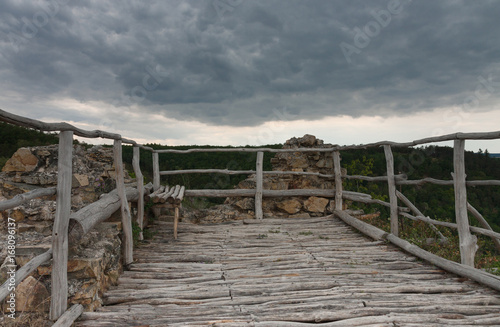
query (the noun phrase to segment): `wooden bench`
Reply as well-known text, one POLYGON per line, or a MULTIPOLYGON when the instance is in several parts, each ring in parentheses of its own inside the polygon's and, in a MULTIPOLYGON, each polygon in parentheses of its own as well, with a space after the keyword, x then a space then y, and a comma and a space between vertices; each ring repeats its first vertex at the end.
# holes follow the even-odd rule
POLYGON ((158 189, 149 195, 149 197, 153 202, 153 208, 172 208, 175 210, 174 219, 174 239, 177 239, 177 230, 179 219, 179 209, 184 196, 185 190, 185 186, 176 185, 171 187, 167 186, 162 186, 158 189))

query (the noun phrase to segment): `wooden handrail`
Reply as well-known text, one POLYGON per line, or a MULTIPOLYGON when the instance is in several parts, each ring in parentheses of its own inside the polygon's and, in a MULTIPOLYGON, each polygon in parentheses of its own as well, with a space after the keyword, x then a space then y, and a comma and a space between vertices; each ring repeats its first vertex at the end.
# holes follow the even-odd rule
POLYGON ((1 109, 0 110, 0 120, 15 125, 36 129, 42 131, 58 132, 69 131, 73 132, 77 136, 88 138, 100 138, 116 140, 120 140, 124 143, 140 147, 145 150, 154 151, 154 148, 143 146, 132 140, 126 139, 119 134, 106 132, 101 130, 84 130, 65 122, 57 123, 48 123, 33 119, 28 118, 10 113, 1 109))
POLYGON ((2 201, 0 203, 0 211, 2 211, 16 207, 25 203, 33 199, 41 197, 55 195, 57 191, 55 186, 50 188, 45 188, 33 190, 25 193, 19 194, 8 200, 2 201))

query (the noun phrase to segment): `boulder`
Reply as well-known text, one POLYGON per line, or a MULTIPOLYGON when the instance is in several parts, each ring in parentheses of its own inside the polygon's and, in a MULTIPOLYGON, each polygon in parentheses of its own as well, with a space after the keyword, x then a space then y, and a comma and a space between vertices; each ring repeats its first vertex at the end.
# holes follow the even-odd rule
POLYGON ((308 134, 307 134, 302 137, 298 139, 299 146, 300 145, 306 147, 312 147, 316 145, 317 140, 315 136, 308 134))
POLYGON ((278 203, 277 202, 277 207, 282 210, 290 214, 294 214, 300 211, 302 207, 302 204, 296 199, 288 199, 290 200, 285 200, 278 203))
POLYGON ((312 196, 307 199, 304 203, 304 207, 307 211, 312 212, 322 213, 326 210, 325 209, 329 202, 329 200, 325 198, 316 197, 312 196))
POLYGON ((236 202, 235 205, 240 208, 244 210, 254 210, 255 206, 255 200, 252 198, 245 198, 236 202))
POLYGON ((38 281, 32 276, 28 276, 25 280, 18 285, 15 292, 16 296, 16 312, 45 312, 49 310, 50 304, 50 295, 46 287, 42 283, 38 281))
POLYGON ((28 148, 19 148, 16 152, 6 163, 2 170, 4 172, 29 172, 34 171, 38 164, 38 158, 34 155, 31 152, 28 148))
POLYGON ((73 188, 78 187, 84 187, 89 185, 89 181, 88 176, 81 174, 73 174, 72 179, 72 186, 73 188))

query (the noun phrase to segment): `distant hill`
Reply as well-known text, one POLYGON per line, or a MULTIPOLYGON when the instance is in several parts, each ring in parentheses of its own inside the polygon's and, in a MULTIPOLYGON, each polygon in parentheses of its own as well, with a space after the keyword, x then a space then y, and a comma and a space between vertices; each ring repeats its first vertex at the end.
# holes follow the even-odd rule
POLYGON ((500 153, 491 153, 490 152, 489 157, 494 158, 500 158, 500 153))

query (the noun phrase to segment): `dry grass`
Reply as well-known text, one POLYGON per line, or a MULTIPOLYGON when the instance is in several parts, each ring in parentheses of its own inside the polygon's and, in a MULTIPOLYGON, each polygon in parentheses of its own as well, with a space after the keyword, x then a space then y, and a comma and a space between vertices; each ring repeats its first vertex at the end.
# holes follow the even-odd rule
POLYGON ((4 313, 0 319, 0 325, 6 327, 49 327, 53 324, 48 318, 48 313, 24 313, 17 314, 15 319, 10 318, 4 313))

